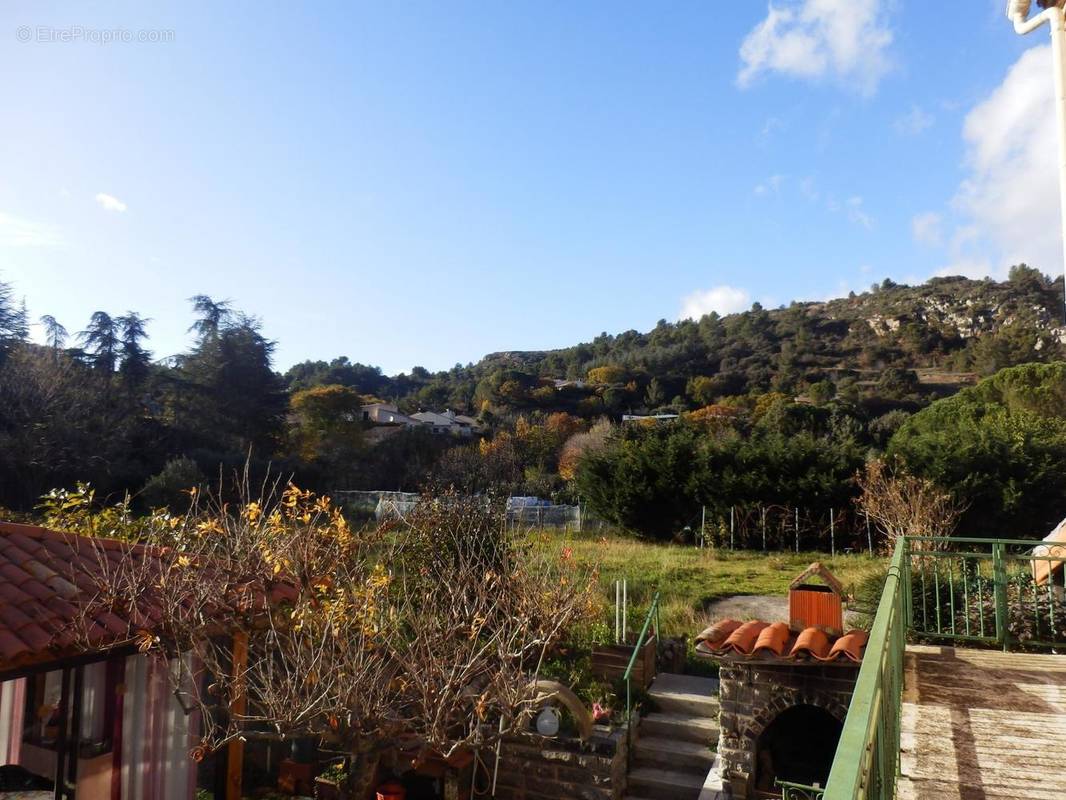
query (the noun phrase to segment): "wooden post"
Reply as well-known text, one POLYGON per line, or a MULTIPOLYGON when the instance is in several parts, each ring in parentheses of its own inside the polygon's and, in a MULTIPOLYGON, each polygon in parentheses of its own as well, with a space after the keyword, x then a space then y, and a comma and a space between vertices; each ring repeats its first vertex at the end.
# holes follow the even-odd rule
MULTIPOLYGON (((238 738, 227 744, 226 783, 226 800, 242 800, 243 744, 238 738)), ((232 676, 236 686, 240 687, 243 682, 243 674, 247 666, 248 648, 247 635, 241 631, 233 634, 231 661, 232 676)), ((246 712, 246 694, 239 687, 230 705, 230 713, 232 717, 241 716, 246 712)))
POLYGON ((621 644, 620 624, 621 620, 620 614, 621 592, 621 584, 619 580, 615 580, 615 644, 621 644))
POLYGON ((706 514, 706 509, 705 505, 701 507, 702 511, 701 516, 700 543, 701 550, 705 545, 705 536, 706 514))

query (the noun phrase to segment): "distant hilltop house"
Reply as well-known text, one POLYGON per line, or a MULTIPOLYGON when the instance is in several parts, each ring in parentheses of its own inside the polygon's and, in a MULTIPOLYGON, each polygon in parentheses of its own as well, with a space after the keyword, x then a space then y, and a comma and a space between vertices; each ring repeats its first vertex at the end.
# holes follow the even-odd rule
POLYGON ((568 388, 585 389, 588 385, 586 381, 580 380, 557 379, 553 379, 552 382, 555 389, 560 390, 568 388))
POLYGON ((380 439, 403 428, 427 428, 434 434, 450 434, 458 436, 470 436, 480 432, 481 428, 474 418, 447 410, 441 413, 429 411, 423 411, 410 415, 406 415, 400 412, 395 405, 388 403, 374 403, 361 407, 363 421, 372 423, 375 427, 370 431, 372 439, 380 439))
POLYGON ((407 415, 400 413, 395 405, 388 403, 375 403, 362 406, 362 419, 378 425, 396 425, 412 427, 419 426, 421 422, 407 415))
POLYGON ((442 413, 424 411, 413 414, 412 418, 432 428, 432 432, 436 434, 451 434, 461 436, 470 436, 481 431, 476 420, 468 416, 446 410, 442 413))
POLYGON ((658 423, 674 421, 680 419, 679 414, 673 413, 662 413, 660 414, 647 415, 629 414, 622 415, 622 423, 630 423, 649 422, 658 423))

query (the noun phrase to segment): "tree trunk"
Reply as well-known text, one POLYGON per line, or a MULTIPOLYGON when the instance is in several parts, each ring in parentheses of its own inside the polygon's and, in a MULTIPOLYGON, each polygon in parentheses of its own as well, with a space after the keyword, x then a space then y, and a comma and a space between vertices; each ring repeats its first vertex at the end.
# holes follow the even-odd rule
POLYGON ((349 800, 364 800, 372 796, 370 791, 374 788, 378 765, 380 761, 380 751, 374 744, 366 742, 359 742, 353 749, 348 781, 349 800))

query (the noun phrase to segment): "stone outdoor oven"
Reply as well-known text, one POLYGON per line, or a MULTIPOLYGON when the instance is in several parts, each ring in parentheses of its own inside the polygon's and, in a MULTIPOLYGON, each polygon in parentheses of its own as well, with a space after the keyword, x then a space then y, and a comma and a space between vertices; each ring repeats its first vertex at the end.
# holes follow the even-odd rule
POLYGON ((782 797, 775 781, 824 786, 851 698, 867 635, 863 630, 843 631, 843 594, 840 584, 825 567, 815 562, 795 579, 789 589, 789 622, 721 620, 697 636, 697 652, 720 663, 720 734, 717 770, 722 796, 741 800, 782 797))

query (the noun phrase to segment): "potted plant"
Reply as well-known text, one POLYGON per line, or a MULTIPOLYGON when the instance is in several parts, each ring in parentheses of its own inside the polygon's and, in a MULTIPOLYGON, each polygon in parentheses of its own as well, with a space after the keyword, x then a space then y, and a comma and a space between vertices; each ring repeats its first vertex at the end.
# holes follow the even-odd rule
POLYGON ((315 778, 315 800, 348 800, 348 783, 349 773, 347 764, 343 760, 329 764, 325 770, 315 778))

